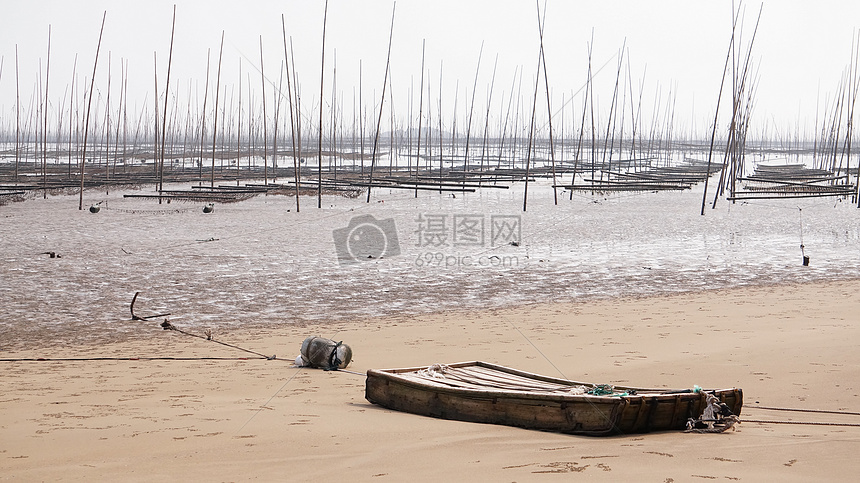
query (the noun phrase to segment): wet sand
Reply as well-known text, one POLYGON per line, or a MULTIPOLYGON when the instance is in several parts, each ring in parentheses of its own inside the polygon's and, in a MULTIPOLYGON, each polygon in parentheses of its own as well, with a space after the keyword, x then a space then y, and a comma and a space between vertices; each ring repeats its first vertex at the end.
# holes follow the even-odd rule
POLYGON ((239 359, 251 354, 159 328, 160 318, 142 322, 135 337, 96 344, 64 344, 46 338, 40 347, 4 350, 2 358, 142 358, 135 360, 25 361, 0 363, 0 479, 133 481, 174 480, 227 481, 249 480, 452 481, 462 480, 523 481, 579 478, 590 481, 794 481, 851 480, 860 470, 860 415, 768 411, 757 406, 860 412, 860 354, 857 350, 860 280, 732 289, 650 297, 523 305, 515 308, 363 319, 327 324, 219 330, 214 338, 266 354, 277 354, 279 360, 239 359), (742 387, 746 398, 742 419, 848 423, 854 426, 742 423, 737 430, 715 435, 667 432, 595 438, 436 419, 382 409, 364 400, 364 373, 367 369, 417 366, 479 359, 544 374, 594 382, 661 387, 742 387), (304 338, 312 334, 342 340, 354 349, 353 373, 290 368, 304 338), (193 360, 145 360, 160 357, 187 357, 193 360))
MULTIPOLYGON (((153 193, 148 185, 139 190, 85 191, 86 204, 103 201, 99 214, 78 210, 78 197, 69 193, 0 207, 0 331, 10 337, 0 339, 0 351, 41 346, 47 337, 71 344, 117 341, 137 337, 141 325, 129 320, 128 306, 135 292, 142 292, 137 304, 140 314, 172 312, 172 320, 195 329, 320 323, 491 308, 509 308, 535 303, 574 302, 630 296, 646 296, 736 287, 849 280, 860 275, 860 220, 855 206, 826 199, 766 204, 723 203, 703 216, 699 214, 702 186, 693 191, 607 196, 578 196, 555 207, 552 190, 546 182, 530 185, 529 212, 522 212, 522 185, 451 196, 424 192, 417 198, 407 190, 375 190, 372 202, 335 196, 323 197, 323 209, 316 208, 316 200, 304 197, 301 212, 295 213, 295 199, 278 195, 260 196, 238 203, 218 204, 213 214, 202 213, 203 203, 173 202, 124 198, 125 194, 153 193), (396 224, 401 254, 345 265, 338 263, 335 234, 363 215, 396 224), (455 244, 454 217, 483 224, 483 245, 455 244), (496 219, 518 220, 517 246, 493 238, 496 219), (432 217, 448 226, 430 244, 422 230, 432 217), (801 243, 812 260, 810 266, 801 266, 801 243)), ((171 189, 189 189, 188 184, 174 184, 171 189)))

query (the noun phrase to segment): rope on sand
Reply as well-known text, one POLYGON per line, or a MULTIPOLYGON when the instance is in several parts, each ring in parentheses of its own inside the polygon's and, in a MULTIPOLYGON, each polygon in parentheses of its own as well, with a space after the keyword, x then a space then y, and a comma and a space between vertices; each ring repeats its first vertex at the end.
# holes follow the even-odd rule
POLYGON ((860 423, 843 423, 821 422, 796 421, 778 420, 764 420, 748 419, 744 419, 743 422, 761 423, 768 424, 784 424, 805 425, 828 426, 856 427, 860 427, 860 423))
POLYGON ((132 320, 144 321, 152 318, 165 317, 164 321, 160 325, 165 330, 169 330, 178 332, 182 334, 210 341, 232 348, 256 355, 265 359, 270 360, 276 359, 275 355, 269 356, 247 349, 234 345, 219 341, 213 339, 211 330, 204 330, 205 337, 200 335, 191 333, 180 329, 174 326, 166 317, 172 314, 167 313, 145 316, 142 317, 135 314, 134 310, 134 306, 140 292, 135 292, 130 305, 130 311, 132 316, 132 320))
POLYGON ((178 332, 182 334, 210 341, 232 348, 236 349, 259 356, 268 360, 276 360, 276 355, 269 356, 247 349, 238 346, 215 340, 212 337, 211 331, 206 330, 206 337, 200 335, 187 332, 176 327, 166 319, 161 323, 161 327, 165 330, 169 330, 178 332))
POLYGON ((792 408, 761 406, 755 405, 757 406, 750 406, 750 408, 760 409, 765 410, 786 411, 791 412, 802 412, 813 413, 832 414, 849 415, 860 416, 860 412, 850 412, 831 410, 806 409, 792 408))
POLYGON ((157 357, 92 357, 70 358, 0 358, 0 362, 69 362, 92 361, 196 361, 211 360, 236 361, 258 359, 247 357, 208 357, 204 356, 192 357, 174 357, 161 356, 157 357))

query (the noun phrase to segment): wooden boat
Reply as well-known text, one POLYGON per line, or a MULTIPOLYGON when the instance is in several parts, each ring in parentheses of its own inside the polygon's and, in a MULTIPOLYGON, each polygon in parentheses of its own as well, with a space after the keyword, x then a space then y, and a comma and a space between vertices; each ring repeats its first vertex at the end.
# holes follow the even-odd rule
POLYGON ((476 361, 444 365, 437 364, 429 367, 380 370, 368 369, 366 383, 366 400, 390 409, 446 419, 509 425, 525 428, 586 435, 608 435, 686 429, 688 421, 700 419, 707 405, 707 394, 715 395, 736 416, 740 415, 743 397, 740 388, 708 390, 698 388, 677 390, 640 388, 589 384, 544 376, 484 362, 476 361))

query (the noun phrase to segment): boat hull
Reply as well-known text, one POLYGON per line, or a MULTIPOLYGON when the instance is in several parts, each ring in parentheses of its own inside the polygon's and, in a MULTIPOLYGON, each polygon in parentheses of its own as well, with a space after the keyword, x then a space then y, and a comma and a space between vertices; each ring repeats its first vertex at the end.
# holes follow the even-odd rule
MULTIPOLYGON (((487 379, 500 380, 503 387, 493 387, 486 382, 462 387, 447 382, 425 381, 413 375, 427 368, 414 368, 368 371, 366 383, 366 400, 390 409, 445 419, 516 426, 524 428, 594 436, 685 429, 688 419, 699 417, 706 406, 705 393, 686 390, 647 389, 615 386, 615 390, 627 392, 631 395, 601 396, 541 391, 516 389, 506 381, 520 379, 535 381, 533 385, 554 385, 576 387, 593 385, 542 376, 483 362, 476 361, 449 365, 444 367, 478 372, 487 379)), ((740 415, 743 397, 741 389, 706 390, 715 395, 732 410, 735 415, 740 415)))

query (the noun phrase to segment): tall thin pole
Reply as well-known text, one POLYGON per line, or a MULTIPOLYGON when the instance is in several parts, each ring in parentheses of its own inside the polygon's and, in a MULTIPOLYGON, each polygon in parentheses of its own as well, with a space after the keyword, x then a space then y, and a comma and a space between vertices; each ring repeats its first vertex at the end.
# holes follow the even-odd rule
POLYGON ((20 157, 20 125, 21 121, 20 116, 20 99, 19 76, 18 47, 17 43, 15 48, 16 54, 15 60, 16 80, 16 137, 15 160, 14 178, 16 185, 18 182, 18 176, 20 157))
POLYGON ((325 41, 327 13, 328 0, 326 0, 324 14, 321 55, 320 97, 319 131, 318 138, 318 208, 321 208, 322 204, 321 196, 322 194, 322 183, 321 179, 322 165, 323 114, 324 73, 325 67, 325 41))
MULTIPOLYGON (((295 67, 295 59, 292 39, 290 36, 290 57, 292 61, 293 69, 292 68, 295 106, 295 111, 296 115, 295 119, 296 131, 296 143, 298 150, 298 154, 299 164, 301 164, 302 156, 302 139, 301 96, 301 92, 295 67)), ((302 173, 299 169, 299 175, 302 173)))
POLYGON ((275 95, 276 99, 275 101, 273 121, 274 121, 273 144, 273 149, 272 153, 273 163, 272 165, 273 169, 272 179, 273 177, 273 183, 277 183, 277 161, 278 145, 279 123, 280 109, 282 98, 281 94, 284 74, 284 64, 282 61, 279 71, 279 84, 275 95))
MULTIPOLYGON (((111 120, 110 116, 111 106, 110 102, 111 86, 111 68, 112 64, 111 59, 111 52, 108 50, 108 68, 107 66, 108 73, 106 90, 107 90, 105 114, 104 132, 105 138, 104 145, 105 143, 105 165, 106 181, 110 182, 110 148, 109 150, 110 142, 110 132, 111 120)), ((106 194, 109 194, 109 188, 106 188, 106 194)))
MULTIPOLYGON (((723 88, 725 83, 725 79, 734 42, 735 29, 733 24, 733 29, 729 47, 724 65, 724 69, 721 81, 715 112, 707 164, 703 196, 700 215, 704 216, 707 195, 708 183, 710 176, 710 172, 713 152, 719 112, 723 88)), ((736 22, 737 17, 735 17, 736 22)))
POLYGON ((242 96, 242 59, 240 55, 239 62, 238 105, 237 112, 237 133, 236 137, 237 145, 236 143, 237 149, 236 172, 237 176, 236 183, 239 187, 240 170, 241 138, 241 129, 242 113, 241 109, 242 103, 241 104, 242 96))
POLYGON ((80 177, 79 210, 83 210, 83 202, 84 174, 86 158, 86 152, 88 136, 88 130, 92 99, 92 95, 94 87, 94 81, 97 68, 99 53, 107 11, 104 11, 103 18, 95 58, 87 109, 84 133, 83 147, 82 151, 80 177))
POLYGON ((124 96, 124 85, 127 81, 125 68, 121 57, 120 64, 121 71, 120 92, 120 99, 117 111, 117 122, 114 141, 114 153, 113 168, 114 176, 116 176, 116 166, 119 149, 119 140, 122 116, 125 97, 124 96))
POLYGON ((222 30, 222 34, 220 47, 218 67, 216 79, 214 122, 213 125, 212 158, 210 178, 210 186, 214 187, 215 158, 216 152, 217 127, 220 86, 220 75, 223 51, 224 35, 225 30, 222 30))
MULTIPOLYGON (((443 126, 442 115, 442 104, 443 64, 443 60, 440 60, 439 94, 438 103, 439 133, 439 155, 440 159, 439 170, 439 182, 440 194, 442 189, 443 163, 443 149, 444 137, 442 131, 443 126)), ((432 173, 432 163, 431 161, 430 166, 432 173)))
POLYGON ((359 63, 359 128, 360 134, 359 138, 360 142, 360 166, 361 164, 360 173, 363 178, 364 172, 364 113, 366 113, 362 101, 362 61, 360 58, 359 63))
POLYGON ((478 179, 478 183, 480 187, 483 178, 484 164, 485 157, 488 155, 487 150, 487 146, 489 131, 489 125, 490 113, 494 88, 495 77, 497 68, 498 55, 497 53, 494 63, 494 65, 487 102, 484 132, 483 137, 479 173, 480 171, 480 176, 478 179))
MULTIPOLYGON (((210 66, 210 54, 211 50, 207 48, 207 63, 203 103, 201 116, 200 139, 200 152, 198 164, 199 171, 198 176, 198 183, 202 185, 202 178, 203 174, 202 167, 203 157, 205 142, 206 107, 208 98, 209 76, 210 66)), ((213 167, 213 174, 214 172, 214 165, 213 167)))
MULTIPOLYGON (((282 29, 284 46, 285 62, 287 73, 287 87, 289 99, 290 111, 291 138, 294 169, 296 205, 296 211, 299 212, 299 177, 298 160, 296 150, 296 124, 294 118, 293 95, 290 78, 290 67, 289 56, 287 52, 287 42, 284 16, 282 13, 282 29)), ((295 69, 294 64, 292 69, 295 69)))
POLYGON ((46 178, 47 148, 47 136, 48 114, 48 91, 49 71, 50 61, 51 39, 51 27, 49 24, 48 33, 48 42, 45 79, 45 94, 44 117, 43 139, 42 143, 43 147, 43 161, 42 165, 43 183, 43 198, 47 199, 46 178))
MULTIPOLYGON (((176 6, 174 4, 169 55, 167 75, 165 87, 164 102, 162 125, 160 161, 159 162, 159 191, 163 191, 163 179, 165 154, 166 136, 166 123, 167 117, 168 94, 170 82, 170 78, 174 37, 175 28, 176 6)), ((162 201, 160 197, 158 201, 162 201)))
POLYGON ((540 11, 539 0, 536 0, 538 11, 538 18, 540 38, 540 53, 544 76, 547 100, 549 137, 550 147, 550 152, 552 168, 553 186, 554 204, 558 205, 558 200, 556 182, 556 171, 554 151, 554 144, 552 124, 552 111, 550 101, 550 90, 548 80, 543 42, 543 36, 544 24, 546 17, 546 2, 544 5, 544 15, 542 21, 540 11))
MULTIPOLYGON (((422 49, 421 78, 419 92, 419 112, 417 144, 416 157, 416 168, 415 175, 417 179, 419 169, 420 161, 421 136, 422 132, 423 110, 423 97, 424 75, 425 45, 426 41, 425 38, 422 42, 422 49)), ((417 199, 418 195, 417 183, 414 195, 417 199)))
POLYGON ((332 84, 331 118, 330 123, 330 129, 331 131, 329 143, 330 149, 330 159, 328 172, 333 175, 334 179, 337 180, 337 134, 336 130, 337 124, 337 97, 336 93, 337 85, 337 51, 335 48, 334 52, 332 84))
POLYGON ((524 184, 523 205, 523 211, 525 212, 527 208, 528 186, 530 171, 530 164, 534 138, 534 126, 536 107, 536 102, 540 76, 540 71, 542 55, 539 51, 538 68, 535 79, 535 87, 533 99, 533 108, 531 116, 527 149, 524 184))
POLYGON ((482 42, 479 53, 479 55, 473 87, 471 102, 466 133, 466 142, 464 154, 464 163, 463 182, 465 185, 468 167, 468 160, 472 119, 476 94, 476 88, 480 66, 483 48, 483 42, 482 42))
MULTIPOLYGON (((514 95, 514 89, 516 85, 517 77, 517 68, 515 68, 514 77, 513 75, 511 90, 509 96, 509 101, 506 112, 504 116, 504 123, 500 122, 499 147, 497 163, 497 168, 501 167, 501 161, 503 154, 504 146, 506 138, 508 124, 510 116, 511 107, 513 103, 514 95)), ((505 96, 503 91, 502 98, 505 96)), ((500 121, 501 119, 501 111, 500 113, 500 121)), ((503 105, 499 107, 504 107, 503 105)), ((520 77, 521 79, 521 72, 520 77)))
POLYGON ((267 150, 267 122, 265 90, 265 79, 263 63, 263 54, 262 35, 259 36, 260 52, 260 58, 261 62, 260 67, 262 90, 263 129, 263 144, 264 180, 264 184, 268 184, 268 173, 267 150))
MULTIPOLYGON (((125 65, 124 84, 123 88, 125 92, 123 108, 123 152, 122 156, 123 162, 123 172, 126 173, 126 166, 129 164, 127 156, 128 121, 127 107, 128 101, 128 91, 127 87, 128 81, 128 60, 126 59, 125 65)), ((70 137, 71 135, 71 129, 70 131, 70 137)))
POLYGON ((383 86, 378 119, 374 141, 371 164, 369 174, 367 196, 367 202, 370 202, 372 184, 373 180, 373 170, 376 158, 380 128, 386 89, 388 81, 389 68, 390 64, 390 56, 393 34, 394 19, 395 17, 396 2, 394 2, 392 13, 389 41, 388 52, 383 86))
POLYGON ((154 119, 153 132, 154 136, 152 152, 155 172, 154 175, 156 180, 155 185, 157 191, 159 191, 159 205, 161 202, 160 192, 161 188, 158 177, 159 169, 159 138, 160 130, 158 125, 159 123, 159 96, 158 98, 157 52, 153 51, 154 83, 154 96, 153 100, 154 108, 154 119))
POLYGON ((71 179, 72 151, 72 138, 75 122, 73 122, 73 112, 74 114, 73 106, 76 95, 75 86, 77 54, 76 53, 73 65, 73 73, 71 87, 71 91, 69 107, 69 127, 68 150, 68 162, 67 166, 68 170, 68 179, 71 179))

